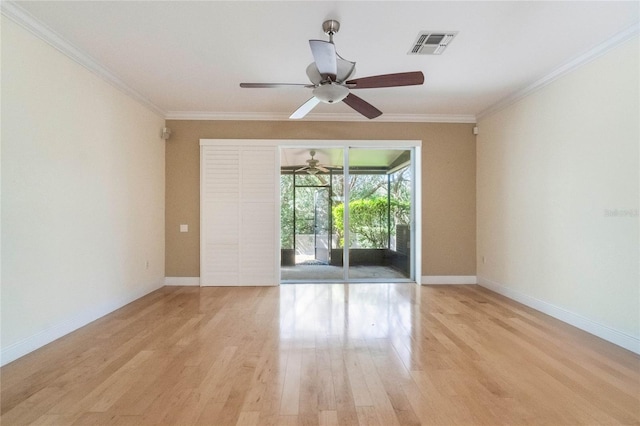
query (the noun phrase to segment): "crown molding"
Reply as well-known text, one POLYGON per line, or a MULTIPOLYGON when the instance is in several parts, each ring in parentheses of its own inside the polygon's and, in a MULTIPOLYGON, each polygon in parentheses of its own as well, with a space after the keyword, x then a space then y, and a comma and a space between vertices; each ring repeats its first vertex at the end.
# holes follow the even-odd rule
MULTIPOLYGON (((107 68, 66 40, 56 32, 41 22, 13 1, 0 1, 0 13, 76 62, 165 119, 180 120, 208 120, 269 121, 289 121, 289 114, 281 113, 224 113, 201 111, 164 111, 140 93, 128 85, 107 68)), ((384 114, 374 121, 381 122, 428 122, 451 123, 476 123, 476 116, 469 114, 450 115, 446 114, 384 114)), ((368 121, 359 114, 355 113, 340 114, 334 113, 311 113, 305 117, 303 121, 368 121)))
MULTIPOLYGON (((302 119, 298 121, 361 122, 414 122, 437 123, 476 123, 476 115, 468 114, 384 114, 374 120, 369 120, 356 113, 311 113, 302 119)), ((230 113, 198 111, 168 111, 164 117, 168 120, 199 120, 228 121, 290 121, 289 114, 283 113, 260 113, 256 112, 252 113, 230 113)))
MULTIPOLYGON (((12 1, 1 0, 0 5, 1 14, 49 44, 73 60, 165 119, 178 120, 289 121, 289 114, 281 113, 260 113, 252 112, 224 113, 200 111, 164 111, 144 96, 128 85, 108 69, 84 52, 77 48, 12 1)), ((493 104, 476 115, 472 114, 385 114, 375 119, 375 122, 413 122, 436 123, 468 123, 475 124, 478 120, 505 108, 591 61, 605 54, 619 45, 640 33, 640 22, 636 23, 586 52, 563 64, 545 76, 493 104)), ((370 122, 356 113, 339 114, 334 113, 311 113, 301 121, 331 121, 370 122)))
POLYGON ((597 45, 588 51, 572 59, 558 67, 545 76, 504 98, 480 112, 477 116, 478 120, 488 116, 509 106, 550 84, 556 80, 588 63, 589 62, 603 55, 635 36, 640 32, 640 21, 636 23, 603 42, 597 45))
POLYGON ((154 104, 148 99, 128 85, 108 69, 99 63, 94 59, 73 45, 53 30, 45 25, 19 6, 13 1, 0 1, 0 13, 50 45, 74 61, 87 69, 157 114, 164 117, 166 112, 154 104))

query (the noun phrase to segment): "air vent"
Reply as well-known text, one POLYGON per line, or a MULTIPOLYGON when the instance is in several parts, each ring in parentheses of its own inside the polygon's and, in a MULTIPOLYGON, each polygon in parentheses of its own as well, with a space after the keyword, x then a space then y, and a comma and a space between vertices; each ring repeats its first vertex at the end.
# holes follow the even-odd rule
POLYGON ((411 55, 439 55, 443 53, 446 48, 457 34, 459 32, 448 32, 424 31, 419 33, 408 54, 411 55))

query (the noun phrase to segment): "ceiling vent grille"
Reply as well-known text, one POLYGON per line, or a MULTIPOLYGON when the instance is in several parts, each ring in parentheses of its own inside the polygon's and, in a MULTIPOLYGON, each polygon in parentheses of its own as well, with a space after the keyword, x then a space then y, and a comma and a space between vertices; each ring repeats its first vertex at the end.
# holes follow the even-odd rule
POLYGON ((439 55, 443 53, 446 48, 451 42, 458 32, 448 32, 424 31, 419 33, 408 54, 411 55, 439 55))

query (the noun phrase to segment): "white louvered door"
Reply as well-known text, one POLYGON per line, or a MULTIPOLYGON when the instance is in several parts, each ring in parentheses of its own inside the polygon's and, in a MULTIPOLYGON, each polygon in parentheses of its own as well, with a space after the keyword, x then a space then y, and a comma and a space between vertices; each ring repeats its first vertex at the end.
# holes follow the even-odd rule
POLYGON ((239 142, 233 145, 201 145, 201 271, 200 281, 202 286, 240 286, 277 285, 279 281, 278 229, 279 221, 277 206, 279 191, 279 181, 277 177, 277 147, 248 145, 239 142))

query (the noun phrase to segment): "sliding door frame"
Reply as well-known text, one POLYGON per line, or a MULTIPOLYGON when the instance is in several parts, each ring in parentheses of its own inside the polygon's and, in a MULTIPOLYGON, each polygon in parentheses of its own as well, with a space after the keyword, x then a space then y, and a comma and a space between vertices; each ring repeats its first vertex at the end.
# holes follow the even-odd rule
MULTIPOLYGON (((422 142, 418 140, 324 140, 296 139, 287 140, 277 139, 200 139, 201 147, 209 145, 222 145, 242 147, 272 147, 276 149, 277 158, 273 172, 279 181, 280 176, 281 150, 288 148, 302 148, 306 149, 321 148, 339 148, 343 149, 345 164, 345 179, 348 179, 348 152, 350 148, 391 149, 405 149, 411 151, 412 183, 411 242, 412 253, 411 260, 411 273, 415 282, 420 284, 421 274, 422 252, 422 197, 421 148, 422 142)), ((276 285, 282 281, 280 275, 280 197, 279 184, 273 194, 275 215, 273 251, 278 254, 274 260, 277 277, 273 277, 276 285)), ((201 163, 200 178, 201 191, 200 244, 201 276, 203 264, 203 225, 205 220, 202 209, 203 186, 202 165, 201 163)), ((345 265, 348 265, 348 250, 342 250, 346 254, 344 259, 345 265)), ((345 222, 345 237, 348 237, 348 223, 345 222)), ((346 282, 348 277, 346 267, 343 276, 346 282)), ((271 285, 270 280, 266 280, 265 285, 271 285)), ((347 188, 344 195, 349 196, 347 188)), ((348 282, 357 282, 355 279, 348 282)))
MULTIPOLYGON (((407 281, 411 282, 420 283, 422 251, 422 211, 421 207, 422 199, 421 147, 422 143, 420 140, 278 140, 277 144, 281 150, 292 148, 308 149, 331 148, 343 149, 344 177, 346 183, 349 179, 348 160, 350 148, 367 149, 403 149, 410 150, 411 154, 412 181, 411 190, 411 227, 412 231, 410 235, 412 254, 410 258, 410 267, 412 278, 407 281)), ((343 252, 343 282, 369 282, 378 280, 364 279, 348 279, 349 251, 346 246, 343 252)), ((349 227, 347 209, 345 209, 344 232, 345 242, 349 242, 349 227)), ((349 200, 348 185, 345 185, 343 196, 345 200, 349 200)), ((280 252, 280 239, 278 239, 278 252, 280 252)), ((389 282, 388 278, 380 281, 389 282)), ((278 174, 280 165, 278 160, 278 174)))

